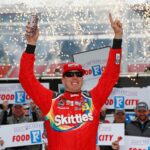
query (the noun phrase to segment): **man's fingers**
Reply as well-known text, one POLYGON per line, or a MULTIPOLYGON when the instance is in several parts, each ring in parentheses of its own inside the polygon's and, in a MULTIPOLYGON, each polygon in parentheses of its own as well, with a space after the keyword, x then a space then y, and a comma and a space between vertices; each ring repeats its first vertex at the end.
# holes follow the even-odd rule
POLYGON ((113 27, 117 27, 122 28, 122 23, 118 20, 113 21, 113 24, 111 24, 112 26, 113 27))
POLYGON ((119 20, 119 22, 117 22, 117 25, 121 28, 122 28, 122 24, 119 20))
POLYGON ((114 141, 112 144, 112 146, 114 149, 118 149, 119 147, 119 142, 118 141, 114 141))
POLYGON ((35 30, 35 34, 32 33, 31 30, 32 32, 30 25, 28 25, 26 26, 26 30, 25 37, 27 38, 32 37, 37 34, 39 34, 39 30, 38 25, 35 30))
POLYGON ((109 19, 111 24, 113 24, 113 21, 111 13, 109 13, 109 19))

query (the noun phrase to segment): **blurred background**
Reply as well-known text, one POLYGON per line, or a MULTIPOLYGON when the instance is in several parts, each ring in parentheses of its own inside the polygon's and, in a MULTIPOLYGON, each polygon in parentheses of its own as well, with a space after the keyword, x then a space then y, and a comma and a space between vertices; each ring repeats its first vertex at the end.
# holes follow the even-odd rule
POLYGON ((37 60, 35 66, 35 74, 42 76, 54 76, 61 71, 64 62, 72 61, 72 55, 80 52, 97 49, 107 46, 111 46, 113 37, 114 35, 109 22, 108 14, 111 12, 114 19, 116 18, 122 21, 124 30, 123 45, 123 57, 121 75, 144 74, 148 75, 150 71, 150 0, 84 0, 20 0, 6 0, 4 1, 0 0, 0 72, 0 78, 18 78, 19 65, 20 57, 26 46, 26 41, 24 37, 26 23, 30 20, 31 14, 35 13, 38 15, 39 19, 40 36, 37 44, 36 53, 37 60))

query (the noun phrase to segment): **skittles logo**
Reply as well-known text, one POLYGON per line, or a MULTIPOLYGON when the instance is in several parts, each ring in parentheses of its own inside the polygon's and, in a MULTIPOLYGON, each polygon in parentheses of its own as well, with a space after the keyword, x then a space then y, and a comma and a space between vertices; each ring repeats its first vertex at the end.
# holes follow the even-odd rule
MULTIPOLYGON (((51 109, 47 116, 46 115, 46 120, 49 120, 50 122, 51 127, 55 130, 61 132, 65 132, 73 130, 75 130, 82 127, 83 126, 88 122, 93 120, 93 111, 94 109, 93 104, 91 98, 88 98, 83 95, 84 102, 81 107, 82 111, 82 114, 78 113, 70 114, 68 113, 68 115, 60 114, 54 114, 53 107, 56 101, 55 99, 52 100, 52 104, 51 109)), ((69 110, 67 111, 69 112, 69 110)))

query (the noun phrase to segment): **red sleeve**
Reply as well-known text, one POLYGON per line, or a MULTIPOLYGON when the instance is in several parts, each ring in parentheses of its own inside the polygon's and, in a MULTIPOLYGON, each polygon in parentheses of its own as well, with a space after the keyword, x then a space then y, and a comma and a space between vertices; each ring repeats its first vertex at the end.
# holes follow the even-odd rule
POLYGON ((46 115, 47 114, 49 110, 51 105, 51 101, 53 94, 53 92, 52 91, 47 89, 38 81, 34 75, 34 69, 33 71, 35 58, 34 54, 31 54, 24 52, 22 56, 20 64, 20 68, 19 79, 22 86, 27 93, 33 100, 37 106, 41 109, 44 115, 46 115))
POLYGON ((94 105, 97 109, 100 109, 103 105, 107 99, 111 92, 115 84, 118 80, 120 71, 121 53, 121 49, 112 49, 111 47, 110 51, 106 68, 99 80, 97 85, 90 91, 91 93, 92 98, 94 105))

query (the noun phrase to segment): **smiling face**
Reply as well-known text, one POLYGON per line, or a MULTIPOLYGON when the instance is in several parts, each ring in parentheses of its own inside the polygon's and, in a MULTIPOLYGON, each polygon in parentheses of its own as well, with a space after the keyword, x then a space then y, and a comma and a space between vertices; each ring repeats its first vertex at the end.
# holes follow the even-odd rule
POLYGON ((149 112, 150 111, 142 109, 140 110, 135 110, 136 115, 140 121, 141 120, 143 122, 147 121, 148 120, 148 116, 149 112))
POLYGON ((64 84, 65 88, 65 90, 71 92, 75 93, 76 92, 80 92, 81 90, 81 88, 83 84, 83 75, 81 76, 82 73, 76 70, 71 70, 73 71, 69 71, 69 76, 67 73, 63 75, 62 82, 64 84))

